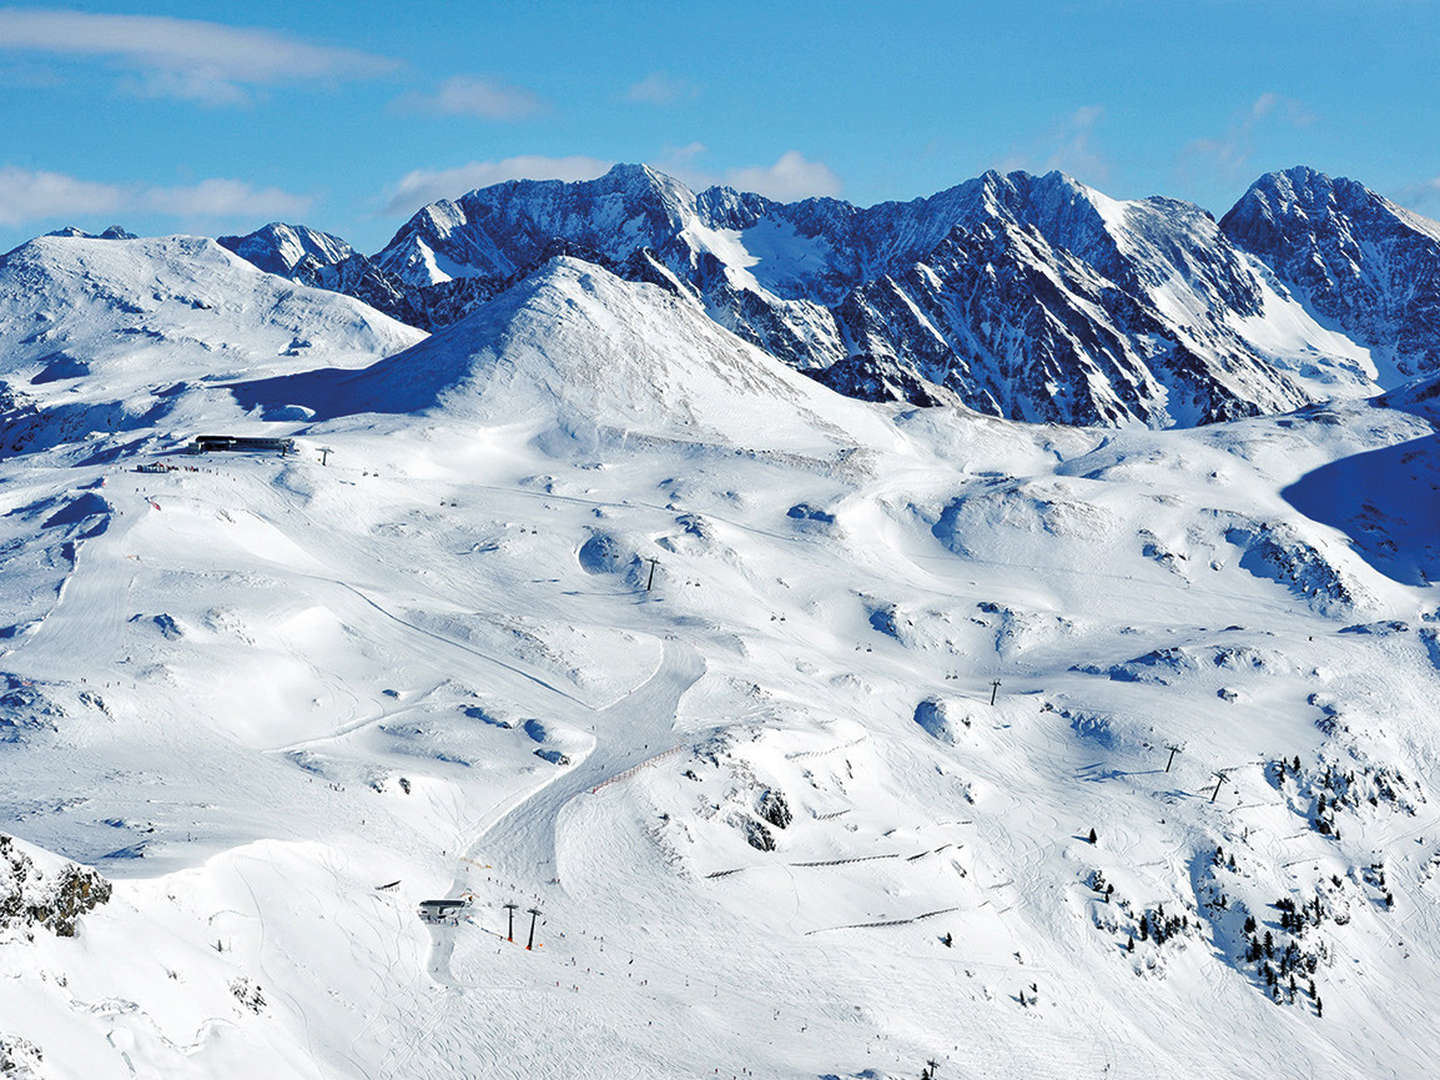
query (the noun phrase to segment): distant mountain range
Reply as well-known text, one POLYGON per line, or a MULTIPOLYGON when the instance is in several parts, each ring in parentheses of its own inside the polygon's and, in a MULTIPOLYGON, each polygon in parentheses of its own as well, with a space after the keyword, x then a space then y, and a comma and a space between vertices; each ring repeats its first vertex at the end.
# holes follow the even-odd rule
POLYGON ((851 397, 922 404, 955 403, 1017 419, 1082 424, 1189 425, 1289 409, 1315 400, 1364 392, 1440 368, 1440 228, 1358 184, 1299 167, 1261 177, 1220 222, 1194 204, 1161 197, 1119 202, 1062 174, 989 173, 927 198, 863 208, 829 197, 786 204, 719 186, 699 192, 645 165, 619 165, 592 182, 511 181, 423 207, 373 257, 356 253, 341 239, 298 226, 273 225, 219 242, 266 270, 356 297, 412 325, 431 330, 454 322, 558 254, 581 257, 631 280, 647 280, 694 300, 716 323, 851 397))

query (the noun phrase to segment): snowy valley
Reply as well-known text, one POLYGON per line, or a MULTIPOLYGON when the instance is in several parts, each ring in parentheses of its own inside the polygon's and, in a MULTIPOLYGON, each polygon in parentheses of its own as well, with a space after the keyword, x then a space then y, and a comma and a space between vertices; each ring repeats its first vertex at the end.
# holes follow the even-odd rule
POLYGON ((276 223, 244 238, 43 236, 0 258, 0 993, 0 1074, 21 1077, 999 1077, 1426 1076, 1440 998, 1440 575, 1440 226, 1307 168, 1262 178, 1224 219, 1167 198, 1117 202, 1062 175, 988 174, 925 200, 860 209, 832 199, 786 204, 718 187, 698 193, 646 166, 620 166, 594 182, 513 181, 424 208, 374 257, 318 231, 276 223), (199 433, 293 440, 293 451, 188 452, 199 433), (449 897, 464 906, 423 920, 419 904, 449 897))

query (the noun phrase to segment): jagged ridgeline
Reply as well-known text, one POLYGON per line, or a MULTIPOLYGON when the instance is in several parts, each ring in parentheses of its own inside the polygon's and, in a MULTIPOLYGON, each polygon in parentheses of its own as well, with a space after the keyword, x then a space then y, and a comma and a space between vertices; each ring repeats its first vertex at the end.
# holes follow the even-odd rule
POLYGON ((693 302, 718 324, 842 393, 867 400, 961 405, 1014 419, 1096 425, 1186 426, 1287 410, 1320 400, 1365 394, 1440 367, 1440 228, 1349 180, 1336 181, 1303 167, 1262 177, 1220 223, 1197 205, 1162 197, 1119 202, 1062 174, 988 173, 930 197, 863 208, 830 197, 785 203, 719 186, 695 193, 678 180, 645 166, 620 164, 592 182, 511 181, 425 206, 374 256, 361 255, 338 237, 281 223, 220 242, 267 271, 356 297, 410 325, 432 330, 451 324, 561 255, 586 259, 630 280, 651 282, 693 302))

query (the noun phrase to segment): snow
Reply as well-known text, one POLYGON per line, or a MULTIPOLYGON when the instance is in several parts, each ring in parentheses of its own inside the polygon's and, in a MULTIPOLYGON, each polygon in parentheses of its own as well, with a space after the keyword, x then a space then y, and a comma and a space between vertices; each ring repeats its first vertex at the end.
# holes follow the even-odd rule
MULTIPOLYGON (((53 241, 0 269, 6 379, 25 387, 48 348, 90 365, 80 393, 144 418, 152 384, 182 383, 163 422, 66 430, 0 460, 0 589, 16 626, 0 640, 0 830, 101 871, 115 891, 65 939, 41 928, 0 941, 0 1035, 27 1039, 55 1077, 362 1076, 911 1077, 933 1056, 942 1076, 1427 1076, 1440 954, 1437 691, 1429 540, 1402 511, 1430 487, 1436 419, 1404 395, 1181 430, 1071 428, 845 400, 717 326, 694 301, 563 258, 428 339, 350 301, 257 273, 206 241, 53 241), (1275 901, 1322 896, 1329 915, 1299 943, 1326 952, 1314 976, 1324 1006, 1273 1003, 1243 949, 1246 912, 1283 943, 1275 901), (191 433, 242 429, 294 435, 297 456, 177 452, 191 433), (17 265, 58 289, 52 341, 25 345, 17 265), (1339 837, 1315 827, 1325 766, 1355 774, 1361 797, 1334 812, 1339 837), (503 940, 508 903, 539 908, 538 950, 503 940), (472 897, 455 926, 420 921, 421 899, 472 897), (1160 906, 1188 923, 1161 945, 1135 931, 1160 906), (288 404, 314 410, 313 419, 264 419, 288 404), (191 294, 226 302, 212 314, 176 299, 191 294), (283 355, 300 330, 325 345, 283 355), (182 469, 142 475, 133 466, 158 459, 182 469), (143 363, 119 346, 144 335, 143 363)), ((36 387, 41 429, 68 391, 36 387)))

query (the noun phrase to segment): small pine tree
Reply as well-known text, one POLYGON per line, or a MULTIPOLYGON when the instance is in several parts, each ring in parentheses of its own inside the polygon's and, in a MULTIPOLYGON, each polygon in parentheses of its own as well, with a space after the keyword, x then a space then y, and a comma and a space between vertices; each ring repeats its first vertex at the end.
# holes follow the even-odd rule
POLYGON ((1256 921, 1253 915, 1248 915, 1245 920, 1244 925, 1244 932, 1248 935, 1253 934, 1257 927, 1256 921))
POLYGON ((1093 845, 1097 843, 1098 837, 1095 829, 1092 827, 1089 832, 1088 837, 1088 842, 1093 845))
POLYGON ((1135 944, 1133 936, 1129 936, 1127 940, 1126 948, 1127 952, 1134 953, 1135 944))

